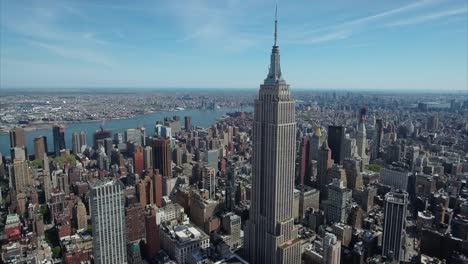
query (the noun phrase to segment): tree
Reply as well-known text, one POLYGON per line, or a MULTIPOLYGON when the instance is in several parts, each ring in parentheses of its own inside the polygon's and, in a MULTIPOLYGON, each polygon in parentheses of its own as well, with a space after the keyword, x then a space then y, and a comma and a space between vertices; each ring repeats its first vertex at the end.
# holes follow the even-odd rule
POLYGON ((365 168, 365 169, 375 172, 380 172, 380 171, 382 168, 382 166, 377 164, 368 164, 370 165, 366 165, 365 168))
POLYGON ((33 166, 36 168, 42 168, 42 160, 38 159, 36 159, 32 161, 33 166))
POLYGON ((51 219, 51 216, 50 211, 48 205, 42 205, 40 211, 40 212, 42 215, 45 223, 50 223, 51 219))
POLYGON ((75 156, 71 155, 67 155, 63 156, 59 156, 54 158, 53 160, 58 163, 59 167, 62 168, 64 167, 62 166, 66 163, 73 165, 73 166, 76 165, 76 161, 75 156))
POLYGON ((57 246, 52 249, 53 257, 54 258, 60 258, 62 254, 61 255, 62 250, 60 246, 57 246))

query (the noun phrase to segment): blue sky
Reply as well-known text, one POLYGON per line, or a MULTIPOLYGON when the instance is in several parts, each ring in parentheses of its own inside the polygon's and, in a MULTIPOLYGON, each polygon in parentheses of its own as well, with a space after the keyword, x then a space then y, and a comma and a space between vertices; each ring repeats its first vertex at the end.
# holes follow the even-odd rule
MULTIPOLYGON (((274 0, 220 0, 90 1, 39 1, 1 0, 0 8, 0 88, 25 87, 78 88, 82 87, 215 88, 257 88, 266 76, 273 37, 274 0)), ((466 0, 386 1, 365 0, 289 1, 278 1, 279 11, 279 43, 281 54, 283 75, 293 88, 329 89, 422 89, 465 90, 468 85, 468 5, 466 0)))

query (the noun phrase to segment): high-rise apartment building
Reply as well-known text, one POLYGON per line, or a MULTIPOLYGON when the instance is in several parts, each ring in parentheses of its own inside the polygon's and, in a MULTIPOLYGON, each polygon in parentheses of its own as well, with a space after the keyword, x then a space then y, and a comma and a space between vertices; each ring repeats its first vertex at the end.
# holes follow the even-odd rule
POLYGON ((320 191, 320 196, 322 199, 326 197, 326 186, 330 183, 330 179, 328 177, 328 170, 332 167, 333 163, 331 150, 328 146, 326 141, 324 141, 320 149, 319 150, 317 166, 317 186, 320 191))
POLYGON ((341 244, 340 242, 335 235, 328 233, 324 236, 323 243, 323 255, 324 263, 329 264, 338 264, 340 263, 341 251, 341 244))
POLYGON ((44 136, 40 135, 40 136, 35 137, 34 142, 34 158, 39 160, 43 160, 45 155, 47 155, 48 150, 47 147, 47 138, 44 136))
POLYGON ((73 132, 72 135, 72 151, 74 154, 79 153, 80 153, 83 146, 86 145, 86 133, 83 131, 79 132, 73 132))
POLYGON ((91 212, 93 240, 93 254, 95 263, 127 263, 126 236, 125 213, 124 186, 120 181, 112 180, 114 181, 98 182, 91 186, 90 208, 91 212))
POLYGON ((215 197, 216 185, 217 180, 216 177, 216 173, 214 168, 210 166, 203 166, 201 173, 202 178, 201 183, 202 184, 202 188, 206 189, 209 193, 209 197, 210 199, 214 199, 215 197))
POLYGON ((147 170, 151 170, 149 169, 153 168, 153 150, 151 146, 146 146, 144 149, 144 169, 147 170))
POLYGON ((142 146, 138 145, 137 145, 133 154, 134 170, 135 173, 139 175, 142 175, 143 170, 145 169, 144 166, 144 150, 142 146))
POLYGON ((280 67, 280 56, 276 38, 277 21, 275 18, 275 41, 272 49, 269 73, 260 88, 259 95, 255 102, 253 130, 253 141, 254 151, 252 159, 253 172, 250 217, 246 225, 246 238, 245 243, 246 255, 251 263, 301 263, 300 241, 297 237, 298 229, 294 226, 293 209, 296 146, 295 141, 296 130, 295 111, 295 102, 292 98, 289 86, 283 78, 280 67))
POLYGON ((326 209, 326 218, 328 223, 345 223, 347 215, 346 211, 350 206, 352 195, 351 190, 347 189, 343 182, 337 179, 334 179, 333 182, 328 185, 328 197, 326 209))
POLYGON ((87 214, 86 207, 82 201, 80 199, 75 206, 73 212, 75 221, 75 225, 77 229, 86 229, 87 227, 87 214))
POLYGON ((300 153, 299 174, 299 180, 298 182, 301 186, 310 181, 310 161, 311 163, 310 154, 310 141, 311 141, 309 136, 304 136, 301 141, 300 149, 300 153))
POLYGON ((31 175, 31 171, 28 164, 28 161, 24 160, 16 160, 16 158, 10 166, 10 186, 18 193, 24 191, 27 186, 32 186, 33 184, 33 180, 31 175))
POLYGON ((322 136, 320 127, 317 127, 314 132, 310 140, 310 153, 309 155, 311 160, 318 160, 318 152, 321 145, 321 138, 322 136))
POLYGON ((14 128, 9 131, 10 141, 10 146, 11 148, 18 147, 25 147, 25 133, 23 128, 17 127, 18 128, 14 128))

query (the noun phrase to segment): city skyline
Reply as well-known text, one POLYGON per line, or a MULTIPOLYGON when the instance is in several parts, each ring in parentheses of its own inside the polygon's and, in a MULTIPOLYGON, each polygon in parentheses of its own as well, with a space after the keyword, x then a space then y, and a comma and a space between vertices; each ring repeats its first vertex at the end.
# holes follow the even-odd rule
MULTIPOLYGON (((268 27, 272 21, 271 14, 276 4, 272 1, 230 1, 221 3, 212 1, 201 2, 197 1, 177 2, 170 1, 144 2, 138 6, 119 1, 110 6, 94 2, 48 1, 38 3, 5 1, 1 3, 1 32, 0 85, 2 89, 25 87, 32 88, 140 87, 145 88, 255 88, 259 78, 267 68, 264 59, 267 54, 263 47, 270 44, 272 29, 268 27)), ((463 1, 392 1, 373 3, 361 1, 351 3, 337 2, 307 3, 303 1, 291 3, 279 2, 279 12, 282 22, 278 29, 282 37, 279 43, 287 53, 283 60, 288 78, 296 89, 403 90, 466 90, 468 79, 467 58, 467 4, 463 1)))

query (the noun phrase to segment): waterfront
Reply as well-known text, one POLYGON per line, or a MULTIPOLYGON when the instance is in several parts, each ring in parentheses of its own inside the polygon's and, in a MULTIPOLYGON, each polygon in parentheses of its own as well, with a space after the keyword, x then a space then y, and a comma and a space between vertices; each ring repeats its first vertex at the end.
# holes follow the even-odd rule
MULTIPOLYGON (((101 124, 106 130, 109 130, 113 133, 123 133, 125 129, 141 127, 145 127, 147 131, 147 135, 152 135, 154 132, 154 126, 156 121, 165 119, 163 117, 171 117, 177 114, 181 119, 181 126, 183 127, 184 123, 183 116, 191 116, 192 120, 192 125, 202 127, 207 127, 215 123, 218 118, 230 112, 241 111, 252 111, 252 107, 247 107, 245 108, 224 108, 212 110, 195 110, 171 111, 157 112, 149 114, 137 116, 127 119, 118 119, 101 122, 88 122, 72 123, 66 124, 65 135, 67 148, 71 149, 71 137, 73 132, 85 131, 87 135, 87 144, 92 146, 93 133, 100 128, 101 124)), ((28 154, 32 154, 34 150, 33 145, 33 139, 39 135, 43 135, 47 137, 49 152, 53 150, 53 140, 52 131, 51 127, 47 129, 39 129, 25 132, 28 154)), ((0 134, 0 153, 6 156, 10 155, 10 149, 9 134, 0 134)))

